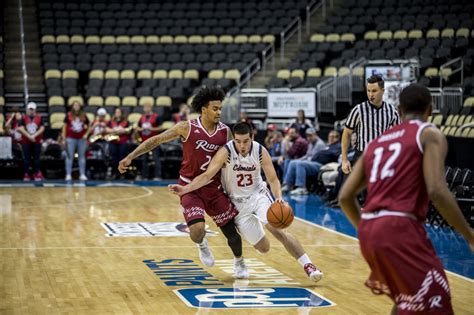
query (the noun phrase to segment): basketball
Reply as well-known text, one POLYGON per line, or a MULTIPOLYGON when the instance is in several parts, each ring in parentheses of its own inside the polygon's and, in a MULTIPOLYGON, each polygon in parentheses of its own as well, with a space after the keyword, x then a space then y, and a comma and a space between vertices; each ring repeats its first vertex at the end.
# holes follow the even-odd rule
POLYGON ((288 203, 274 202, 269 208, 267 212, 267 219, 270 225, 276 228, 287 228, 293 222, 294 216, 292 208, 290 207, 288 203))

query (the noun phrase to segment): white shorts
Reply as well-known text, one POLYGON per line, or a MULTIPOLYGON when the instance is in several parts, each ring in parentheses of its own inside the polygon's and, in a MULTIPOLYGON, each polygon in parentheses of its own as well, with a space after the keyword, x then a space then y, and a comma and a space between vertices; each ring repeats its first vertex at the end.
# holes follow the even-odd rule
POLYGON ((270 206, 273 202, 273 199, 267 189, 263 190, 263 191, 256 193, 249 197, 237 199, 233 198, 231 199, 239 213, 234 219, 238 230, 242 237, 248 241, 252 245, 256 244, 266 235, 263 229, 263 225, 267 224, 267 212, 270 206))

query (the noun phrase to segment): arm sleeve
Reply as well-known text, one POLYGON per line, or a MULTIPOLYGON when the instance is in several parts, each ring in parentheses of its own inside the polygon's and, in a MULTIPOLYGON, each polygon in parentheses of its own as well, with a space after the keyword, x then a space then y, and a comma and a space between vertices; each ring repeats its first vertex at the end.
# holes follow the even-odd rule
POLYGON ((346 121, 345 126, 346 127, 352 130, 355 129, 355 128, 359 121, 359 107, 357 104, 351 111, 346 121))

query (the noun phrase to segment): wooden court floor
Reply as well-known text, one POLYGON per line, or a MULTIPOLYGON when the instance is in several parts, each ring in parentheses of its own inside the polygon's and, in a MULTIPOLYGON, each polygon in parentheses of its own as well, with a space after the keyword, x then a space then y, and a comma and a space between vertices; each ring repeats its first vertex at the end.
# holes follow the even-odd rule
MULTIPOLYGON (((231 271, 231 254, 222 235, 213 236, 208 238, 217 261, 216 266, 203 270, 211 276, 208 283, 218 282, 225 287, 244 285, 251 287, 272 287, 285 286, 307 288, 337 304, 326 308, 235 309, 227 311, 188 307, 172 290, 191 287, 176 285, 176 279, 155 274, 153 266, 171 261, 192 261, 201 269, 197 249, 188 237, 109 237, 101 223, 148 222, 183 222, 177 197, 169 193, 165 187, 80 187, 44 188, 0 188, 0 314, 82 314, 125 314, 136 313, 159 314, 286 314, 389 314, 392 302, 386 297, 373 295, 363 284, 368 274, 368 269, 360 254, 357 241, 296 219, 289 229, 301 242, 312 259, 325 272, 325 278, 317 285, 309 281, 299 265, 275 239, 271 238, 272 248, 268 254, 262 256, 245 243, 244 255, 249 261, 251 277, 248 283, 234 282, 231 271)), ((474 282, 448 273, 456 314, 473 314, 474 282)), ((217 231, 216 227, 208 220, 210 230, 217 231)))

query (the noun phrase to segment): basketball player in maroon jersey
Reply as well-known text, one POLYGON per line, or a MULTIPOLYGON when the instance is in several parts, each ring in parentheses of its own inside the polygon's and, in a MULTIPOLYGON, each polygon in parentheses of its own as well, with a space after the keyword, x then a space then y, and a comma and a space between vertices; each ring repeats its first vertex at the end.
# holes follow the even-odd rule
POLYGON ((431 95, 426 87, 413 83, 400 93, 400 108, 404 122, 388 130, 369 144, 340 192, 339 199, 342 208, 351 222, 357 229, 362 254, 370 266, 371 274, 365 284, 376 294, 387 294, 395 303, 392 313, 401 314, 453 314, 448 282, 441 261, 437 256, 423 226, 431 199, 436 208, 451 225, 464 236, 474 252, 474 235, 464 218, 444 179, 444 162, 447 151, 447 142, 443 134, 433 125, 425 122, 431 113, 431 95), (361 212, 355 196, 366 186, 368 190, 367 200, 361 212))
MULTIPOLYGON (((192 106, 195 111, 201 114, 199 118, 188 121, 181 121, 171 128, 160 134, 147 139, 119 163, 119 172, 124 173, 135 158, 154 149, 159 145, 178 138, 182 139, 183 147, 183 159, 180 171, 179 183, 184 186, 205 171, 213 156, 231 137, 230 129, 220 121, 222 102, 226 94, 219 88, 202 88, 193 100, 192 106)), ((220 174, 216 174, 208 184, 200 189, 180 197, 183 210, 183 214, 190 230, 190 237, 198 245, 201 261, 205 266, 214 266, 214 258, 206 239, 204 212, 208 214, 220 228, 226 237, 235 257, 234 264, 235 277, 244 278, 249 275, 242 256, 242 240, 235 227, 234 218, 238 213, 234 206, 223 192, 220 181, 220 174)))

